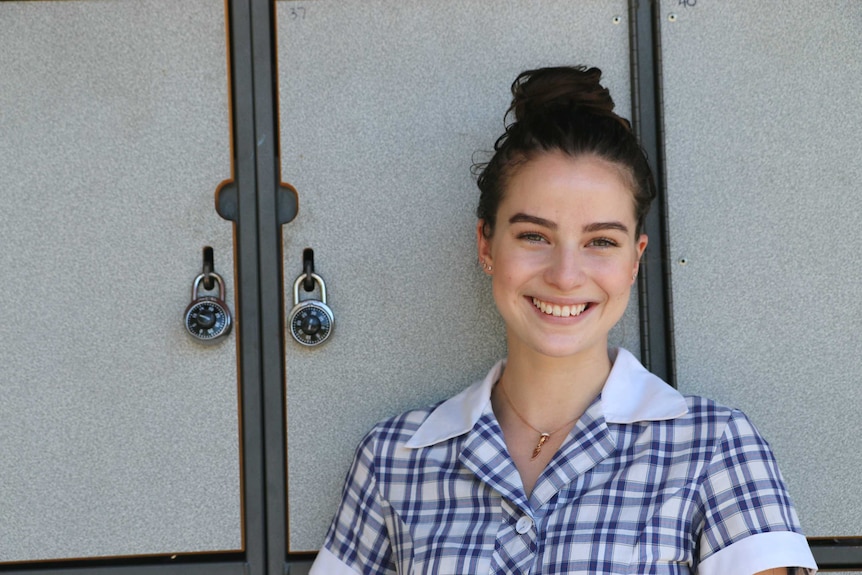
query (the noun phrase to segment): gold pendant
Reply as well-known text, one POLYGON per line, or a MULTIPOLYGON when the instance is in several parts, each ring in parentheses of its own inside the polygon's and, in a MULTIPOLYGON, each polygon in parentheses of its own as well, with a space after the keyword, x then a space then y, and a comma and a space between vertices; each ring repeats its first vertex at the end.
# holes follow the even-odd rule
POLYGON ((535 460, 541 452, 543 446, 549 438, 550 434, 546 433, 542 433, 532 455, 531 460, 535 460))

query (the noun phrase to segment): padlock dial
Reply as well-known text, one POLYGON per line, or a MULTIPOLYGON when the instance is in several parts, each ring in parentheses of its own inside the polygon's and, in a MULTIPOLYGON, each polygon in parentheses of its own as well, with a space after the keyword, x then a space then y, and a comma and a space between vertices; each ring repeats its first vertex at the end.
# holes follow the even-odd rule
POLYGON ((332 322, 330 314, 320 304, 312 303, 307 301, 298 306, 294 311, 290 320, 290 326, 291 332, 296 341, 304 345, 313 346, 320 344, 328 338, 331 332, 332 322))
POLYGON ((192 303, 187 311, 185 324, 190 335, 203 342, 214 339, 226 334, 230 327, 230 317, 225 308, 217 301, 206 299, 202 299, 192 303))
POLYGON ((217 314, 213 306, 200 306, 196 313, 196 317, 189 318, 195 323, 197 328, 207 330, 211 329, 216 325, 217 319, 217 314))

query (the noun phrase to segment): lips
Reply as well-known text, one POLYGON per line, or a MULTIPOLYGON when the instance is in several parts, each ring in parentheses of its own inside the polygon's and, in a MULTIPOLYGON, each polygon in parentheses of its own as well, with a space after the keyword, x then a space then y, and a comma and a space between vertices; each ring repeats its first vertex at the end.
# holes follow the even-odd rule
POLYGON ((543 313, 547 315, 558 317, 568 317, 577 316, 584 312, 588 306, 586 303, 570 305, 560 305, 542 301, 537 298, 533 297, 532 300, 533 305, 543 313))

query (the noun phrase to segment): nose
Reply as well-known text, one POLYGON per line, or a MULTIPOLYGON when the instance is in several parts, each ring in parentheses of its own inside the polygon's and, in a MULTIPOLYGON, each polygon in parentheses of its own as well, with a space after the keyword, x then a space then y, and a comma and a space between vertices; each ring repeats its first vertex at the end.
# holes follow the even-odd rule
POLYGON ((586 277, 585 264, 584 257, 576 247, 557 246, 549 260, 545 273, 545 278, 548 283, 556 287, 562 291, 569 291, 583 284, 586 277))

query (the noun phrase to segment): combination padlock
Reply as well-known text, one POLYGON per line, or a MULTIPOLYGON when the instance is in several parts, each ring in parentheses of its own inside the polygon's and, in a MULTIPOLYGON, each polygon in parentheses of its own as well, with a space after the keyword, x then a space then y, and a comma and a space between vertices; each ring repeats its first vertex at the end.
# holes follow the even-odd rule
POLYGON ((220 275, 214 272, 200 274, 195 278, 192 289, 192 301, 186 309, 184 317, 184 324, 187 332, 196 342, 204 344, 212 344, 230 333, 232 322, 230 311, 224 300, 225 294, 224 282, 220 275), (213 279, 217 285, 219 297, 199 295, 201 284, 208 277, 213 279))
POLYGON ((300 301, 299 296, 300 286, 310 274, 302 273, 295 282, 293 289, 293 300, 294 306, 290 312, 288 324, 292 336, 299 343, 306 346, 316 346, 326 341, 331 334, 334 321, 333 313, 326 303, 326 289, 322 278, 312 272, 310 276, 320 288, 320 300, 311 299, 300 301))

